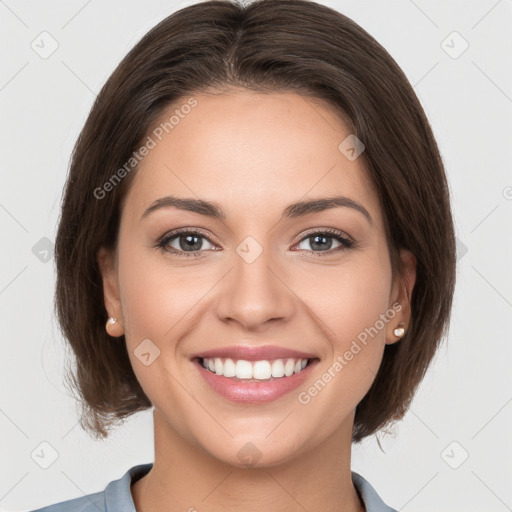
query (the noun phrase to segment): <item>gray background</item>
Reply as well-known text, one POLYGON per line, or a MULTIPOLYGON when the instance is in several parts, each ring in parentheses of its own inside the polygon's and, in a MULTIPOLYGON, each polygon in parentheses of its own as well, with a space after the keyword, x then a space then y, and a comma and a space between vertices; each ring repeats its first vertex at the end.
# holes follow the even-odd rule
MULTIPOLYGON (((512 0, 434 2, 405 0, 391 1, 322 1, 354 19, 391 53, 411 81, 429 118, 441 148, 450 183, 458 241, 458 280, 450 332, 405 418, 390 435, 381 436, 382 453, 374 436, 353 450, 352 469, 365 476, 388 504, 402 511, 512 511, 512 409, 511 344, 512 282, 511 263, 512 177, 511 169, 512 123, 512 0)), ((109 481, 119 478, 130 466, 153 460, 152 419, 150 412, 137 414, 104 442, 95 442, 78 427, 76 405, 63 386, 64 345, 52 311, 54 280, 52 251, 61 194, 71 150, 97 92, 126 52, 153 26, 173 11, 195 2, 73 0, 68 2, 0 1, 1 72, 0 76, 1 152, 0 224, 1 228, 0 303, 2 350, 0 373, 0 404, 1 454, 0 507, 3 512, 25 510, 103 490, 109 481)))

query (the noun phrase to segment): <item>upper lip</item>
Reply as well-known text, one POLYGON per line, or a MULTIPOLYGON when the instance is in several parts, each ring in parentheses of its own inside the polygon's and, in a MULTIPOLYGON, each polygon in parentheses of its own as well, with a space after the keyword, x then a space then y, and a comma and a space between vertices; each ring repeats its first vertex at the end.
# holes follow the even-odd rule
POLYGON ((300 351, 272 345, 260 346, 238 345, 236 346, 229 346, 202 351, 196 354, 192 355, 192 359, 197 358, 216 358, 214 357, 254 361, 263 360, 293 358, 298 359, 313 359, 318 357, 313 354, 300 351))

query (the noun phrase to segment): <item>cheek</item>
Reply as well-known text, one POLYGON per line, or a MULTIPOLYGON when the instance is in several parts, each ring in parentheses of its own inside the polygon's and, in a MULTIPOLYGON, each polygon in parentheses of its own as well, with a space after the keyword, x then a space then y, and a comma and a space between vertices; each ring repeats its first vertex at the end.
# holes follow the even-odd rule
POLYGON ((171 336, 174 330, 181 328, 181 323, 194 304, 200 299, 202 286, 191 286, 196 280, 190 278, 190 272, 187 280, 184 273, 176 270, 165 264, 165 260, 152 256, 141 249, 133 252, 125 251, 119 262, 119 280, 121 284, 121 298, 123 310, 123 318, 128 336, 132 338, 132 344, 138 339, 148 338, 158 340, 171 336))
POLYGON ((183 297, 183 283, 179 280, 175 281, 166 276, 165 269, 156 264, 145 254, 144 249, 129 251, 120 249, 119 268, 119 277, 123 319, 127 348, 132 367, 138 381, 146 394, 154 405, 162 403, 166 400, 177 401, 176 391, 171 375, 175 370, 177 364, 176 353, 176 346, 171 344, 170 340, 184 329, 190 328, 186 323, 186 313, 190 308, 183 297))
POLYGON ((197 316, 203 304, 205 295, 213 285, 211 274, 205 275, 185 267, 171 267, 165 259, 151 255, 143 248, 131 251, 121 249, 120 244, 119 277, 123 317, 127 347, 131 363, 138 380, 149 397, 154 400, 162 393, 172 397, 172 379, 169 374, 180 370, 183 356, 180 352, 181 346, 180 340, 185 337, 197 327, 197 316))
POLYGON ((311 307, 318 318, 325 338, 329 343, 328 354, 318 373, 318 379, 299 391, 298 400, 311 417, 322 417, 324 420, 318 430, 318 435, 329 435, 356 407, 371 387, 380 366, 385 345, 387 323, 392 322, 393 310, 388 307, 391 278, 385 259, 361 257, 341 269, 324 276, 316 275, 316 280, 308 279, 309 289, 316 292, 309 294, 311 307))
POLYGON ((324 275, 316 273, 315 279, 308 278, 303 290, 309 289, 309 303, 314 313, 322 320, 318 323, 322 328, 325 338, 329 343, 327 359, 323 369, 326 382, 334 382, 328 385, 331 391, 323 394, 323 400, 334 400, 337 393, 351 398, 346 405, 353 407, 361 400, 371 386, 380 365, 385 346, 387 326, 394 315, 394 310, 389 307, 389 296, 391 284, 391 271, 386 258, 380 258, 377 252, 373 255, 358 255, 334 272, 332 268, 324 275))
POLYGON ((308 306, 318 317, 326 335, 335 341, 337 347, 342 350, 347 342, 370 329, 378 322, 379 334, 385 337, 385 330, 378 321, 381 314, 385 314, 389 306, 388 302, 391 283, 389 270, 387 265, 361 257, 341 266, 335 270, 332 268, 317 270, 312 277, 307 272, 300 278, 303 296, 308 306))

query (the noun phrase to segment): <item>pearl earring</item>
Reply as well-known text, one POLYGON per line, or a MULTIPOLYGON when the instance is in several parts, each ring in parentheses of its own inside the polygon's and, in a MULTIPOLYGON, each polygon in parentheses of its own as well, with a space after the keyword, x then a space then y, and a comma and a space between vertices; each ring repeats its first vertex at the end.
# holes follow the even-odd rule
POLYGON ((406 330, 402 327, 396 327, 393 332, 395 336, 399 337, 400 338, 404 335, 405 331, 406 330))
POLYGON ((110 332, 113 326, 118 325, 117 323, 117 319, 113 317, 109 317, 109 318, 106 323, 105 328, 108 334, 112 335, 111 332, 110 332))

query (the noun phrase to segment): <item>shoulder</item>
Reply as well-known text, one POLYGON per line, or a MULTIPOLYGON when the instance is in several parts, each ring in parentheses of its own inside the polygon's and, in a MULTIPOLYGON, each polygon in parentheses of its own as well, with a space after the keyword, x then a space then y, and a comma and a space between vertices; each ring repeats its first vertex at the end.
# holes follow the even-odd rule
POLYGON ((352 470, 352 481, 360 496, 365 505, 366 512, 398 512, 384 503, 384 502, 370 483, 362 476, 352 470))
POLYGON ((153 464, 148 463, 138 465, 131 468, 120 478, 110 482, 104 490, 47 506, 29 512, 122 512, 135 511, 133 500, 130 489, 132 483, 149 472, 153 464))
POLYGON ((61 502, 31 511, 32 512, 105 512, 105 493, 102 491, 77 498, 61 502))

